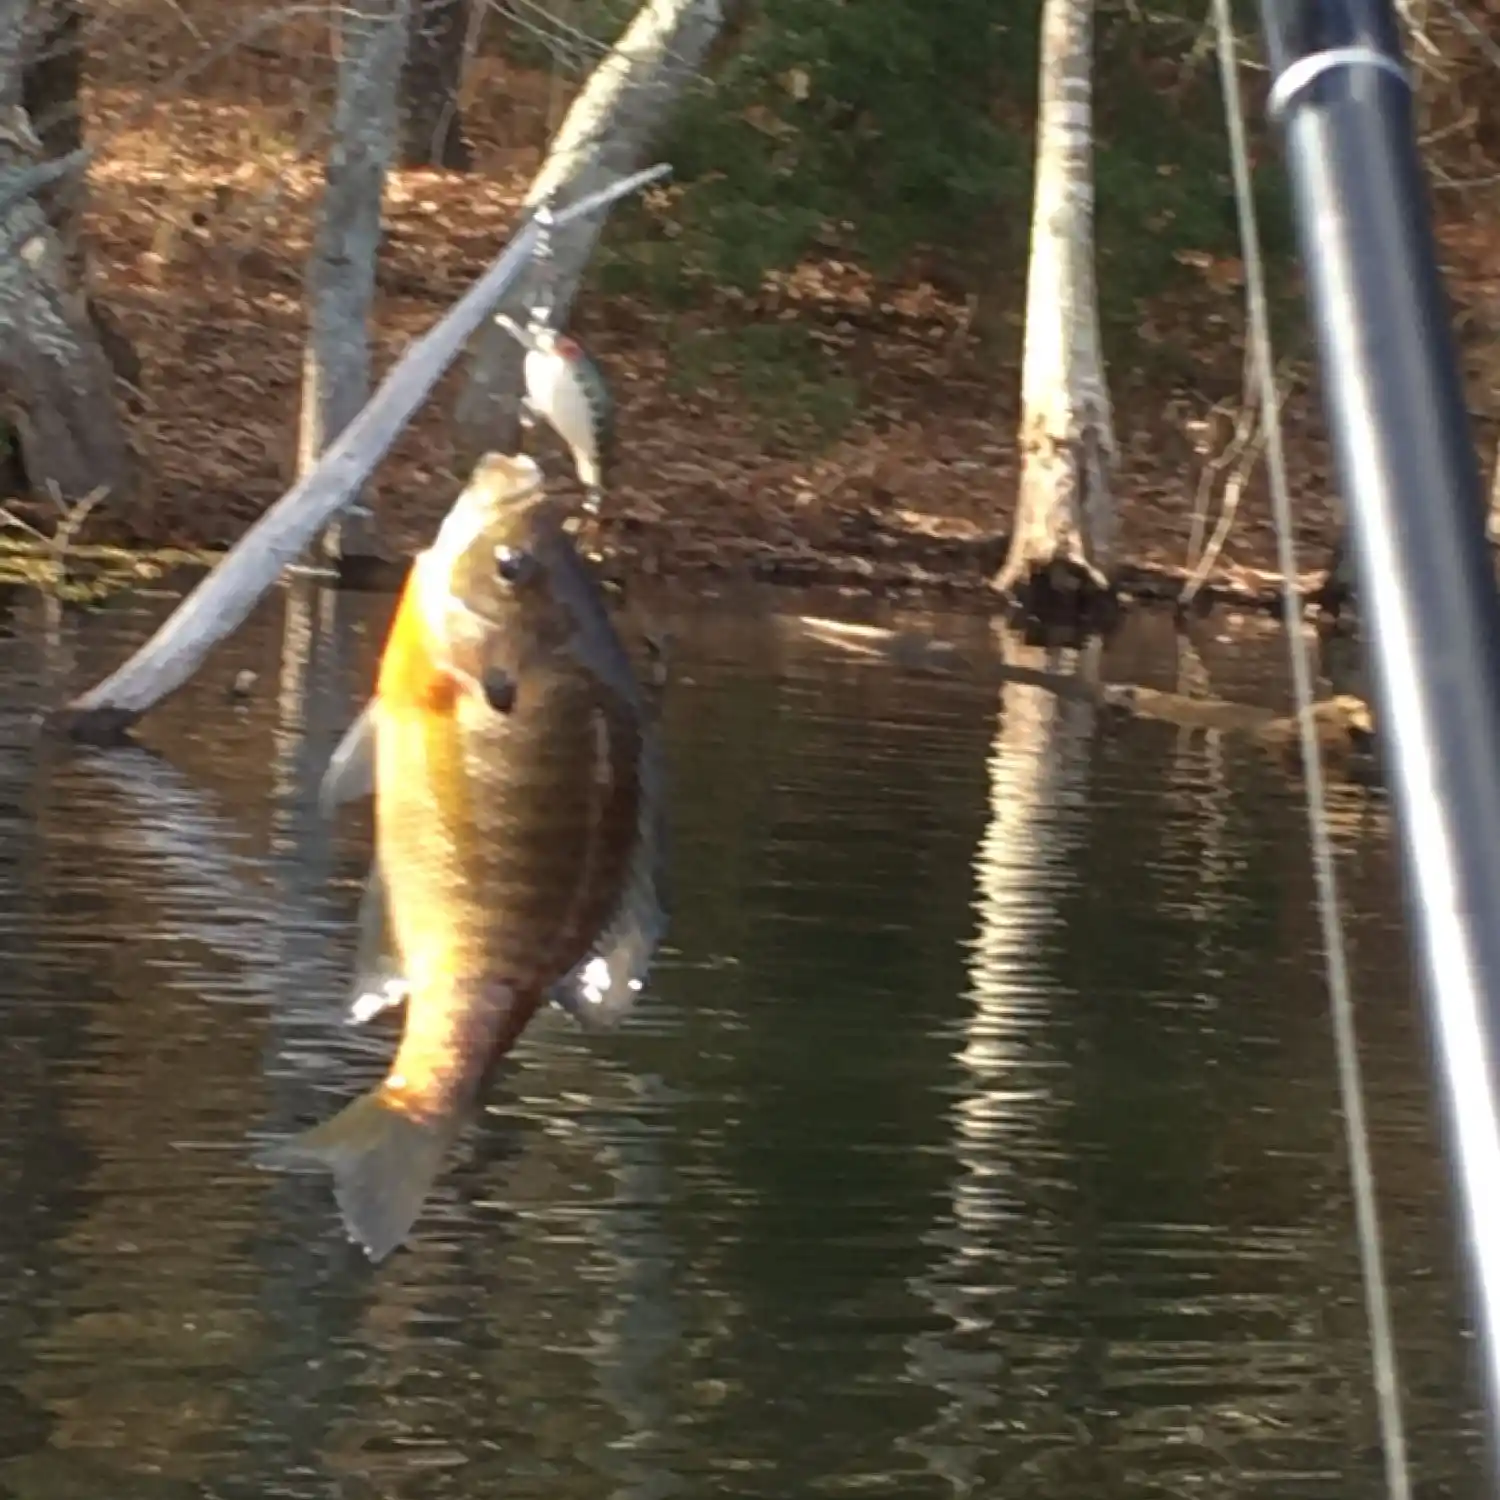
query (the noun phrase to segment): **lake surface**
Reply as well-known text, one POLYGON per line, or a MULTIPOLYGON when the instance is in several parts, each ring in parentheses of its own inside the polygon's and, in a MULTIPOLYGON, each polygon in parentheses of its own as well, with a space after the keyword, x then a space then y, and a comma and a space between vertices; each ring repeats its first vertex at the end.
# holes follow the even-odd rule
MULTIPOLYGON (((1373 1497, 1383 1495, 1359 1270, 1300 786, 1252 744, 1150 724, 1108 725, 1036 688, 906 672, 799 637, 785 593, 664 611, 676 641, 667 700, 675 849, 673 930, 649 996, 621 1034, 587 1039, 553 1011, 528 1031, 404 1251, 373 1269, 342 1239, 325 1177, 278 1177, 250 1165, 255 1144, 325 1117, 384 1071, 396 1028, 341 1024, 369 819, 357 811, 329 831, 312 810, 321 764, 368 686, 390 599, 297 593, 273 598, 141 735, 158 755, 36 746, 35 712, 122 661, 174 602, 144 595, 97 615, 70 614, 24 592, 0 600, 0 1115, 0 1494, 38 1500, 149 1500, 195 1496, 663 1500, 667 1497, 1373 1497), (242 668, 259 676, 243 706, 224 691, 242 668)), ((1384 797, 1340 785, 1333 806, 1418 1495, 1484 1495, 1483 1454, 1448 1192, 1384 797)), ((1285 646, 1275 630, 1210 625, 1187 654, 1166 621, 1141 620, 1108 645, 1108 677, 1284 705, 1285 646)), ((980 656, 1042 665, 1042 656, 972 619, 924 620, 980 656)))

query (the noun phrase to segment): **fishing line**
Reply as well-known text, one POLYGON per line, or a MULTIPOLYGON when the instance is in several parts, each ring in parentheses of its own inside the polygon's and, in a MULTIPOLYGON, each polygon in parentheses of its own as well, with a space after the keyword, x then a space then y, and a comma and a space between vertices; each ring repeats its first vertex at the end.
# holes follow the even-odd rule
POLYGON ((1302 601, 1297 576, 1292 516, 1267 309, 1264 268, 1252 188, 1230 0, 1213 0, 1219 62, 1247 292, 1249 333, 1260 391, 1267 450, 1267 467, 1283 585, 1289 656, 1298 713, 1305 793, 1339 1084, 1349 1158, 1387 1492, 1395 1500, 1411 1500, 1411 1483, 1390 1304, 1348 966, 1327 813, 1323 766, 1313 718, 1313 676, 1302 628, 1302 601))

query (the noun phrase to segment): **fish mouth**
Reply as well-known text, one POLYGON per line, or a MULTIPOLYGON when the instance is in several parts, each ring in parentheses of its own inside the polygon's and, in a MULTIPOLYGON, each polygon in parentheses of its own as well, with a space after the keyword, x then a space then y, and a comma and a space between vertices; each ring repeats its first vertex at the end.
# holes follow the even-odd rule
POLYGON ((468 483, 455 504, 454 510, 465 510, 491 523, 539 496, 542 492, 543 478, 540 468, 532 458, 523 454, 505 454, 493 452, 484 455, 476 465, 468 483))
POLYGON ((545 497, 544 478, 538 465, 529 456, 489 453, 480 458, 469 481, 445 515, 428 554, 433 572, 447 578, 466 555, 487 537, 491 545, 521 537, 538 501, 545 497))

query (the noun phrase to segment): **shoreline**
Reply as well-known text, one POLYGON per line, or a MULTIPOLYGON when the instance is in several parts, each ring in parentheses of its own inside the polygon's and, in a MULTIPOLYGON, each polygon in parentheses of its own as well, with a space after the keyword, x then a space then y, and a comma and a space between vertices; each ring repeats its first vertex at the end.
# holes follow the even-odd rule
MULTIPOLYGON (((617 592, 641 585, 667 595, 711 579, 731 589, 760 586, 788 590, 829 590, 842 597, 997 615, 1011 608, 988 584, 1008 542, 1005 535, 949 546, 948 568, 937 567, 931 546, 889 547, 878 560, 860 552, 700 538, 665 554, 648 531, 625 539, 607 534, 597 566, 606 586, 617 592)), ((104 606, 119 595, 181 581, 187 590, 226 555, 228 550, 79 543, 63 549, 42 540, 5 539, 0 545, 0 585, 38 589, 81 607, 104 606)), ((1284 615, 1283 578, 1277 571, 1238 565, 1214 569, 1201 585, 1189 609, 1196 618, 1224 610, 1280 618, 1284 615)), ((1129 556, 1115 568, 1116 602, 1123 609, 1175 610, 1190 573, 1185 567, 1129 556)), ((298 576, 351 591, 396 594, 414 554, 405 550, 398 557, 354 558, 342 567, 314 561, 292 566, 279 582, 298 576)), ((1317 605, 1326 571, 1321 568, 1305 571, 1297 580, 1304 607, 1317 605)))

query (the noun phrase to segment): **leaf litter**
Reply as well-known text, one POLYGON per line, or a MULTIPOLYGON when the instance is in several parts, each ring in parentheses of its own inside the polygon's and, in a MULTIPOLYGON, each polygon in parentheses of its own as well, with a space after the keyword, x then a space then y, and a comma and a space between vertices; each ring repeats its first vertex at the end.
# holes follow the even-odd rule
MULTIPOLYGON (((572 325, 606 370, 618 403, 620 441, 603 540, 631 566, 661 576, 702 569, 857 586, 979 590, 1000 560, 1017 487, 1021 284, 1001 317, 975 318, 974 300, 941 290, 917 271, 884 284, 832 252, 765 281, 755 296, 726 289, 683 311, 585 289, 572 325), (770 415, 747 397, 741 348, 770 322, 798 329, 843 401, 831 432, 797 408, 825 394, 809 385, 770 415)), ((247 14, 235 6, 199 7, 176 32, 116 26, 107 49, 95 44, 85 99, 87 137, 103 146, 90 175, 86 219, 94 289, 134 343, 143 372, 122 403, 144 481, 130 504, 101 507, 90 520, 91 539, 141 546, 225 547, 292 483, 305 325, 302 284, 322 178, 321 148, 333 79, 324 25, 303 17, 152 100, 150 91, 247 14)), ((1215 451, 1192 437, 1236 399, 1243 373, 1243 290, 1236 264, 1184 255, 1197 280, 1142 308, 1125 354, 1154 346, 1173 351, 1172 374, 1113 363, 1121 553, 1139 571, 1181 577, 1199 472, 1215 451)), ((479 57, 464 120, 476 161, 473 173, 392 169, 372 339, 373 380, 463 292, 504 244, 542 152, 552 78, 479 57)), ((444 378, 366 487, 386 551, 402 556, 422 545, 461 481, 448 417, 463 379, 462 359, 444 378)), ((1304 350, 1283 409, 1304 579, 1316 576, 1338 531, 1327 442, 1304 350)), ((1254 592, 1275 581, 1275 537, 1261 471, 1248 486, 1214 581, 1254 592)), ((1499 312, 1496 214, 1479 228, 1471 207, 1441 226, 1455 299, 1499 312)), ((1493 425, 1494 336, 1487 361, 1466 348, 1481 423, 1493 425)))

